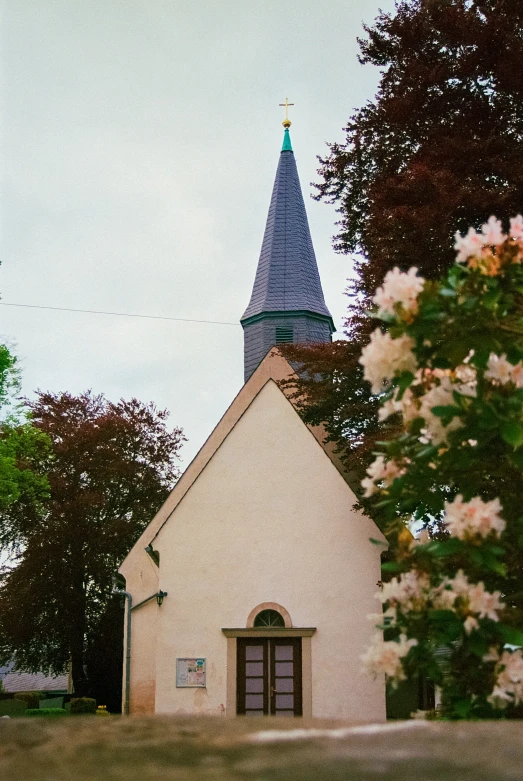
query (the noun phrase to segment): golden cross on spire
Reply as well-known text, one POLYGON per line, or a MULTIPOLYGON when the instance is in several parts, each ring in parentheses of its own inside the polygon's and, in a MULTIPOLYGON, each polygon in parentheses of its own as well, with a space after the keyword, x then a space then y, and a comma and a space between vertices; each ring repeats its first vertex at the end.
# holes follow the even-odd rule
POLYGON ((286 108, 286 114, 285 119, 282 124, 285 128, 289 128, 291 125, 291 123, 288 116, 288 107, 290 106, 294 106, 294 104, 288 102, 288 98, 285 98, 285 103, 279 104, 281 106, 286 108))

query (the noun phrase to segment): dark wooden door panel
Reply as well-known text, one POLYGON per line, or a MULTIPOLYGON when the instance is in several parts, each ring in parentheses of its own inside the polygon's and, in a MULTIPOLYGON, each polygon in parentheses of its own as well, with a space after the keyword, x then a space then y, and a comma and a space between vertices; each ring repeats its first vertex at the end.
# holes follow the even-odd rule
POLYGON ((237 714, 252 716, 270 715, 287 716, 302 716, 301 638, 237 638, 237 714))
POLYGON ((302 716, 301 643, 301 638, 274 638, 269 641, 271 645, 270 662, 270 679, 271 689, 270 714, 280 716, 302 716))
POLYGON ((237 649, 237 714, 255 716, 267 715, 269 711, 268 682, 268 643, 265 638, 258 639, 246 639, 238 640, 237 649))

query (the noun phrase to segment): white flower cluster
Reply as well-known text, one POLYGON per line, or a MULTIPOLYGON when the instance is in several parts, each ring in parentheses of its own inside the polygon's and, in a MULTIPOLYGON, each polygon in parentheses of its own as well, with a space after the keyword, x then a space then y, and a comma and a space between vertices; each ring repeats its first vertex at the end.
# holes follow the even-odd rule
POLYGON ((446 444, 448 433, 463 426, 461 419, 457 416, 452 419, 448 425, 444 426, 441 418, 433 414, 432 409, 437 406, 450 406, 455 404, 453 393, 457 392, 464 396, 475 397, 477 392, 477 384, 476 369, 466 364, 462 364, 453 371, 440 369, 430 370, 417 370, 413 386, 423 385, 428 388, 423 396, 415 396, 409 387, 405 390, 402 399, 398 400, 399 391, 396 389, 392 398, 384 402, 379 411, 379 419, 384 420, 394 413, 400 412, 406 425, 417 417, 422 417, 425 421, 425 426, 422 432, 422 441, 436 445, 446 444))
POLYGON ((514 365, 508 361, 505 353, 498 357, 495 353, 491 353, 489 357, 487 370, 485 373, 485 378, 497 384, 504 385, 511 382, 518 388, 523 388, 523 365, 521 361, 514 365))
POLYGON ((400 467, 393 461, 385 461, 384 456, 378 456, 372 464, 366 469, 368 477, 363 479, 361 482, 362 487, 365 489, 364 496, 368 498, 378 491, 377 483, 381 484, 384 488, 391 485, 394 479, 403 475, 406 470, 400 467))
MULTIPOLYGON (((499 621, 498 612, 506 606, 500 600, 501 595, 499 591, 491 593, 486 590, 483 582, 470 583, 463 571, 459 570, 454 578, 446 578, 436 587, 431 587, 429 576, 421 571, 411 570, 383 585, 382 589, 376 596, 383 604, 387 602, 388 608, 382 615, 368 616, 374 620, 382 618, 388 626, 395 626, 398 608, 404 614, 423 611, 430 607, 441 610, 451 610, 464 619, 464 630, 468 634, 479 628, 478 618, 499 621)), ((402 660, 417 643, 417 639, 409 638, 403 632, 398 640, 384 641, 381 634, 375 635, 372 644, 361 658, 365 671, 372 675, 385 674, 394 684, 405 679, 402 660)), ((519 699, 523 702, 523 661, 520 657, 517 663, 512 657, 507 661, 504 654, 500 659, 496 687, 515 697, 516 685, 519 699)), ((498 657, 489 657, 496 662, 498 657)))
POLYGON ((508 704, 517 705, 523 702, 523 657, 521 649, 513 651, 504 650, 500 657, 494 648, 484 657, 484 661, 489 661, 494 660, 497 662, 495 668, 496 680, 494 688, 488 700, 494 707, 501 708, 505 708, 508 704))
MULTIPOLYGON (((403 573, 397 578, 395 577, 389 582, 384 583, 382 589, 375 595, 383 604, 387 603, 394 608, 401 607, 403 612, 420 611, 426 607, 430 591, 430 581, 427 574, 416 570, 412 570, 403 573)), ((392 618, 394 614, 389 614, 392 618)))
POLYGON ((417 645, 417 640, 413 639, 407 639, 406 635, 402 634, 398 641, 384 641, 381 634, 377 634, 368 650, 360 657, 363 665, 363 669, 365 673, 373 676, 385 674, 394 684, 405 679, 405 675, 402 664, 402 659, 406 657, 413 646, 417 645))
POLYGON ((445 503, 445 519, 446 525, 451 535, 462 540, 467 540, 480 537, 485 538, 492 533, 499 537, 506 527, 506 521, 498 514, 503 510, 498 498, 485 503, 480 497, 475 497, 468 502, 463 502, 463 497, 460 493, 451 503, 445 503))
MULTIPOLYGON (((481 234, 477 233, 474 228, 470 227, 467 234, 462 237, 458 230, 455 235, 456 242, 454 248, 458 253, 456 260, 459 262, 464 262, 472 257, 480 258, 483 254, 485 247, 500 246, 508 237, 503 234, 501 221, 497 220, 495 216, 491 216, 488 221, 482 227, 481 234)), ((519 214, 517 218, 511 219, 511 231, 519 232, 519 225, 522 218, 519 214)))
MULTIPOLYGON (((458 254, 456 260, 460 263, 468 261, 471 268, 480 268, 483 274, 494 276, 500 271, 500 260, 498 254, 492 252, 492 248, 496 248, 503 244, 509 237, 513 239, 523 248, 523 215, 518 215, 510 220, 510 230, 508 236, 503 233, 501 223, 494 215, 483 225, 479 235, 472 226, 464 237, 457 231, 455 235, 455 243, 454 247, 458 254)), ((515 262, 521 262, 521 257, 517 258, 515 262)))
POLYGON ((446 406, 454 404, 453 391, 458 391, 458 387, 451 382, 450 378, 445 376, 440 378, 437 384, 433 385, 420 399, 420 405, 419 414, 425 421, 425 426, 422 432, 424 441, 437 445, 446 443, 448 433, 461 427, 463 424, 459 417, 454 417, 445 427, 441 418, 433 414, 432 409, 438 406, 446 406))
POLYGON ((388 332, 384 333, 377 328, 371 335, 369 344, 364 347, 359 362, 364 368, 364 378, 372 384, 372 393, 379 393, 383 388, 383 383, 391 380, 395 375, 405 371, 415 372, 417 367, 416 357, 412 351, 415 345, 414 340, 405 334, 393 340, 388 332))
POLYGON ((430 607, 440 610, 451 610, 464 619, 464 627, 467 634, 479 627, 478 619, 487 618, 494 621, 499 621, 498 612, 506 606, 500 601, 501 593, 497 591, 493 593, 486 591, 484 582, 470 583, 463 570, 459 570, 454 578, 444 578, 438 586, 431 586, 429 577, 426 573, 416 570, 411 570, 385 584, 375 597, 389 606, 382 616, 373 615, 368 618, 379 619, 385 617, 390 625, 396 624, 398 608, 404 616, 411 612, 421 612, 430 607))
POLYGON ((477 629, 478 625, 477 618, 482 619, 487 618, 494 621, 499 621, 498 611, 502 610, 505 606, 500 600, 501 595, 499 591, 492 593, 485 590, 484 582, 470 583, 463 570, 459 570, 453 579, 445 578, 440 585, 431 592, 431 600, 434 607, 438 609, 454 610, 458 613, 466 616, 465 629, 468 634, 472 628, 477 629), (459 597, 461 603, 456 608, 456 601, 459 597))
POLYGON ((422 277, 417 276, 417 267, 411 267, 407 273, 402 272, 396 267, 391 271, 387 272, 384 281, 383 286, 378 288, 372 301, 379 307, 378 315, 388 314, 395 315, 396 304, 401 304, 404 310, 408 311, 414 314, 418 311, 418 305, 417 298, 419 294, 423 289, 425 281, 422 277))

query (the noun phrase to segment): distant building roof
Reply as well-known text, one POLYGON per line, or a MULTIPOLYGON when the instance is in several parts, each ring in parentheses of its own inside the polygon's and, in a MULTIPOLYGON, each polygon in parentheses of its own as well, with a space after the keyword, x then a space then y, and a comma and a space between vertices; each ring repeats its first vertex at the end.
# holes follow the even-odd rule
POLYGON ((3 677, 2 684, 4 691, 9 692, 40 691, 68 691, 69 676, 67 674, 54 677, 40 673, 30 673, 10 671, 3 677))
POLYGON ((332 324, 331 315, 325 303, 293 151, 290 141, 289 131, 286 127, 270 204, 263 242, 250 302, 242 318, 243 325, 249 318, 268 312, 305 311, 327 317, 332 324))

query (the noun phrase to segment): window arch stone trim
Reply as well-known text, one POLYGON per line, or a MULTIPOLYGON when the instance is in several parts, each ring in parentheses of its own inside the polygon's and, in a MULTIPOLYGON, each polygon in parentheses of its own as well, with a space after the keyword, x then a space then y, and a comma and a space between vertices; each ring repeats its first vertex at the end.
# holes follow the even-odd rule
POLYGON ((271 602, 264 602, 255 607, 249 614, 246 625, 246 629, 253 629, 256 616, 263 611, 269 609, 277 611, 283 617, 285 628, 292 628, 293 626, 291 617, 288 611, 282 606, 277 603, 271 602))

